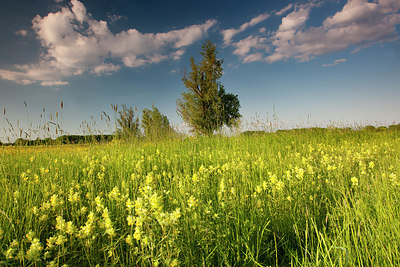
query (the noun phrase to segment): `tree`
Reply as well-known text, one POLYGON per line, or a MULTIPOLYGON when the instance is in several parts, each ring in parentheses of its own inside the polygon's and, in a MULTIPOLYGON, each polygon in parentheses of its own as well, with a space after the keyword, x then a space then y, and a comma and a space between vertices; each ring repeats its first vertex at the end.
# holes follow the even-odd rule
POLYGON ((210 41, 206 41, 203 45, 200 53, 202 57, 202 61, 196 64, 192 56, 191 61, 191 71, 189 74, 185 73, 182 79, 188 91, 182 93, 182 98, 177 100, 177 112, 183 119, 190 126, 194 132, 207 135, 211 135, 214 131, 219 129, 224 125, 230 126, 241 117, 239 112, 240 104, 237 95, 230 94, 226 94, 224 87, 219 80, 222 76, 223 72, 222 65, 223 61, 216 56, 216 45, 210 41))
POLYGON ((142 119, 142 127, 144 131, 144 135, 151 140, 156 140, 164 138, 170 135, 173 131, 167 116, 163 115, 153 104, 152 110, 146 109, 143 110, 142 119))
MULTIPOLYGON (((118 112, 119 118, 117 118, 117 136, 124 138, 131 138, 140 136, 140 124, 139 119, 137 116, 135 119, 135 113, 131 106, 128 109, 126 105, 122 105, 122 110, 118 112)), ((117 108, 114 109, 117 110, 117 108)))

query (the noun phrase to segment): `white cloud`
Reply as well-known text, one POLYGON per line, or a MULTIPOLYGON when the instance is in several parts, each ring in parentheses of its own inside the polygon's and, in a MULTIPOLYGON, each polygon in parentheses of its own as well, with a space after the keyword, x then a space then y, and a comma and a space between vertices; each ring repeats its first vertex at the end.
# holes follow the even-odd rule
POLYGON ((321 66, 326 67, 331 67, 337 65, 341 63, 343 63, 347 61, 346 59, 338 59, 333 62, 335 63, 328 64, 324 64, 321 66))
POLYGON ((250 36, 231 45, 235 47, 237 47, 236 48, 233 53, 241 57, 244 63, 258 61, 262 60, 262 56, 263 54, 264 53, 268 51, 269 47, 265 44, 267 39, 265 38, 260 37, 256 36, 250 36), (263 53, 257 52, 261 50, 263 51, 263 53))
POLYGON ((377 2, 369 2, 366 0, 349 0, 342 9, 332 16, 325 19, 320 27, 305 27, 305 23, 309 16, 310 8, 298 8, 282 19, 282 22, 272 38, 272 44, 275 48, 272 54, 265 58, 270 62, 292 58, 302 61, 307 61, 313 57, 346 49, 354 45, 363 46, 380 42, 392 41, 398 38, 396 27, 400 22, 400 14, 398 13, 400 6, 397 0, 384 0, 377 2))
POLYGON ((294 4, 289 4, 283 8, 279 11, 275 12, 276 15, 281 16, 291 9, 292 9, 293 5, 294 4))
POLYGON ((170 58, 177 59, 184 54, 185 48, 204 37, 210 28, 216 24, 216 20, 208 20, 202 24, 189 26, 185 28, 162 33, 142 33, 135 29, 129 29, 116 34, 111 32, 106 21, 96 20, 88 13, 85 6, 79 0, 71 0, 70 4, 61 8, 58 12, 50 13, 43 17, 38 15, 32 20, 33 28, 45 51, 37 63, 15 66, 15 70, 0 69, 0 78, 13 81, 22 84, 29 84, 37 82, 47 83, 60 81, 64 78, 89 72, 96 75, 106 75, 119 70, 123 64, 128 67, 137 67, 147 64, 154 64, 170 58))
POLYGON ((115 65, 111 63, 106 63, 99 65, 93 68, 91 72, 92 73, 98 75, 106 74, 104 75, 111 75, 113 71, 114 72, 118 71, 120 68, 120 66, 119 65, 115 65))
POLYGON ((221 31, 221 32, 223 36, 224 45, 226 46, 230 44, 231 44, 232 40, 233 37, 237 34, 244 31, 250 27, 254 26, 261 22, 265 20, 269 17, 269 14, 261 14, 247 22, 243 24, 237 29, 233 28, 221 31))
MULTIPOLYGON (((253 35, 232 44, 232 37, 248 27, 249 23, 244 24, 238 29, 230 29, 222 31, 225 45, 232 45, 235 49, 233 53, 239 56, 243 62, 266 61, 270 63, 283 60, 294 59, 300 61, 308 61, 314 57, 351 48, 353 52, 377 43, 388 42, 400 39, 396 30, 400 22, 400 0, 376 0, 372 1, 364 0, 349 0, 340 10, 323 21, 320 26, 306 26, 312 9, 321 6, 324 2, 311 1, 306 4, 290 4, 279 11, 275 12, 276 15, 285 15, 276 31, 267 33, 265 28, 260 29, 258 35, 253 35), (259 57, 261 52, 264 57, 259 57), (266 34, 270 36, 265 38, 266 34)), ((337 65, 343 61, 332 63, 337 65)), ((332 64, 324 64, 328 67, 332 64)))
POLYGON ((85 21, 87 21, 88 17, 86 10, 86 8, 80 1, 76 0, 71 0, 71 4, 72 6, 71 8, 73 13, 74 13, 76 20, 77 20, 81 23, 83 23, 85 21))
POLYGON ((69 82, 63 81, 45 81, 40 83, 42 84, 40 85, 45 86, 62 86, 69 85, 69 82))
POLYGON ((172 56, 174 60, 178 60, 185 52, 185 50, 178 50, 172 54, 172 56))
POLYGON ((263 57, 263 53, 253 53, 248 55, 243 58, 243 62, 246 63, 262 61, 263 57))
POLYGON ((25 36, 28 34, 27 30, 22 30, 24 29, 17 31, 15 33, 16 35, 25 36))

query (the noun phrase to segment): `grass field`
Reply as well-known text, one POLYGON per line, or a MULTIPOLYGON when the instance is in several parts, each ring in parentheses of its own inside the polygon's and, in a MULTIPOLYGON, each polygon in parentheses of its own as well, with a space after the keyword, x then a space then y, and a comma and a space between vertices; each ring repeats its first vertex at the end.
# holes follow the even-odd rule
POLYGON ((158 143, 123 143, 114 141, 107 144, 23 147, 0 147, 0 265, 64 266, 128 265, 151 266, 179 266, 396 266, 400 266, 400 132, 376 132, 327 130, 321 131, 287 132, 254 136, 194 138, 158 143))

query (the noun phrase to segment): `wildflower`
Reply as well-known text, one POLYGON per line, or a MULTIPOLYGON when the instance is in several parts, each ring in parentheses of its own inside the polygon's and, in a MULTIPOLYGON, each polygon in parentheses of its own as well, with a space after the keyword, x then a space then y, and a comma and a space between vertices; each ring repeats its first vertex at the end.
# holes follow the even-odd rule
POLYGON ((88 220, 86 221, 85 226, 82 226, 79 234, 80 234, 81 237, 86 237, 90 236, 92 232, 94 227, 95 217, 94 213, 91 211, 88 216, 88 220))
POLYGON ((155 211, 159 213, 162 209, 162 197, 157 195, 157 193, 155 193, 150 196, 149 201, 151 208, 155 211))
POLYGON ((170 262, 170 266, 173 267, 179 266, 179 261, 177 259, 174 259, 170 262))
POLYGON ((373 169, 375 167, 375 163, 372 161, 368 163, 370 164, 367 166, 371 169, 373 169))
POLYGON ((8 259, 13 259, 15 251, 16 250, 12 247, 10 247, 4 254, 7 260, 8 259))
POLYGON ((79 202, 80 198, 79 194, 78 192, 74 192, 73 188, 71 188, 70 191, 68 198, 68 201, 72 202, 70 203, 75 203, 79 202))
POLYGON ((72 235, 75 231, 75 226, 74 226, 72 221, 68 221, 70 222, 67 222, 66 229, 66 233, 72 235))
POLYGON ((81 215, 82 213, 82 215, 86 213, 87 209, 87 208, 88 207, 82 206, 79 212, 81 215))
POLYGON ((26 238, 27 238, 29 242, 33 242, 31 241, 33 240, 35 236, 34 232, 30 231, 26 234, 26 238))
POLYGON ((180 210, 178 207, 177 209, 170 214, 170 219, 172 224, 175 224, 179 219, 181 215, 180 210))
POLYGON ((391 173, 390 175, 389 173, 389 177, 392 183, 392 185, 396 186, 400 185, 400 184, 397 179, 397 177, 395 173, 391 173))
POLYGON ((110 192, 108 196, 109 196, 109 198, 114 200, 118 200, 120 195, 121 195, 118 187, 114 187, 112 191, 110 192))
POLYGON ((197 203, 198 202, 194 196, 190 196, 190 198, 188 200, 188 204, 189 208, 192 208, 196 207, 197 203))
POLYGON ((57 216, 56 219, 56 229, 62 232, 63 232, 65 227, 66 227, 66 223, 62 216, 57 216))
POLYGON ((103 210, 104 208, 104 207, 102 203, 102 198, 99 196, 98 195, 95 199, 96 206, 96 210, 99 211, 103 210))
POLYGON ((59 198, 57 194, 55 194, 51 196, 50 199, 50 203, 51 207, 55 208, 59 206, 63 205, 63 200, 59 198))
POLYGON ((108 208, 105 208, 103 211, 102 217, 104 218, 103 224, 104 222, 105 233, 109 235, 110 236, 114 236, 115 232, 114 228, 113 227, 112 222, 109 215, 108 208))
POLYGON ((262 186, 263 190, 266 190, 268 187, 268 183, 265 181, 263 181, 262 186))
POLYGON ((55 243, 58 245, 60 245, 64 244, 67 240, 67 239, 66 237, 62 235, 58 235, 55 243))
POLYGON ((128 226, 129 225, 130 226, 134 225, 135 221, 135 220, 134 216, 130 215, 127 217, 128 226))
POLYGON ((231 187, 230 191, 232 195, 235 195, 235 188, 233 187, 231 187))
POLYGON ((135 239, 139 241, 140 239, 141 241, 141 231, 139 227, 137 227, 139 226, 135 227, 134 238, 135 239))
POLYGON ((351 180, 353 186, 358 186, 358 179, 356 177, 352 177, 351 180))
POLYGON ((57 237, 53 236, 47 239, 47 248, 45 249, 49 250, 53 248, 57 240, 57 237))
POLYGON ((32 241, 31 245, 29 249, 26 253, 26 258, 29 260, 33 261, 40 260, 40 253, 43 249, 43 248, 41 244, 39 239, 38 238, 34 238, 32 241))
POLYGON ((128 198, 128 200, 126 202, 126 206, 128 211, 131 212, 133 210, 134 206, 134 202, 132 201, 128 198))
POLYGON ((129 234, 126 238, 125 240, 127 244, 133 246, 133 240, 131 235, 129 234))
POLYGON ((256 186, 255 190, 259 195, 261 193, 263 189, 262 188, 261 186, 256 186))

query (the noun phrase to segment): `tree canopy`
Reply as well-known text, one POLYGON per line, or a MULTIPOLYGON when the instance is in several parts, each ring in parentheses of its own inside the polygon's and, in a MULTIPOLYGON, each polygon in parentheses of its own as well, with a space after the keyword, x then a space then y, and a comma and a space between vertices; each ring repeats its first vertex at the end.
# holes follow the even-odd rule
POLYGON ((122 109, 118 113, 119 117, 117 119, 117 130, 116 132, 117 136, 124 138, 131 138, 140 136, 140 125, 139 118, 135 117, 135 113, 132 107, 127 107, 126 105, 122 105, 122 109))
POLYGON ((151 110, 147 109, 144 109, 142 115, 142 126, 144 133, 145 137, 151 140, 156 140, 164 138, 173 133, 173 131, 167 116, 164 115, 153 105, 151 110))
POLYGON ((200 52, 202 59, 197 65, 193 57, 191 59, 191 72, 185 73, 182 79, 188 92, 182 92, 182 98, 177 100, 177 109, 178 113, 183 119, 192 129, 196 133, 208 135, 219 129, 224 125, 230 126, 241 117, 239 112, 240 104, 237 95, 226 93, 224 87, 219 80, 222 76, 223 72, 222 66, 223 60, 217 57, 216 45, 209 41, 205 41, 200 52))

